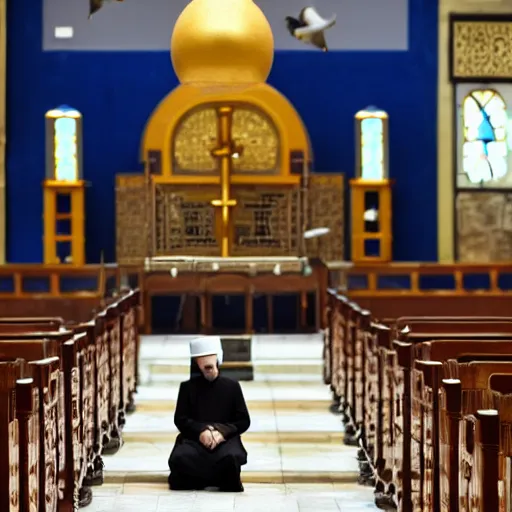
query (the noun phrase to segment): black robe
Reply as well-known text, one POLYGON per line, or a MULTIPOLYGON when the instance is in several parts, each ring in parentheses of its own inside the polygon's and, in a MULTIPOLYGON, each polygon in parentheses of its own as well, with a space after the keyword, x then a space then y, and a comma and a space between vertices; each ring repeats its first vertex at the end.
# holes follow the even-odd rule
POLYGON ((222 376, 217 377, 214 381, 208 381, 202 375, 181 383, 174 418, 174 422, 180 433, 177 439, 169 459, 169 466, 172 476, 179 474, 181 478, 185 478, 195 482, 201 482, 203 486, 214 485, 228 485, 227 479, 239 478, 241 466, 247 463, 247 454, 240 437, 250 427, 250 418, 240 384, 236 381, 222 376), (199 435, 210 426, 214 427, 224 436, 225 441, 212 450, 203 446, 199 440, 199 435))

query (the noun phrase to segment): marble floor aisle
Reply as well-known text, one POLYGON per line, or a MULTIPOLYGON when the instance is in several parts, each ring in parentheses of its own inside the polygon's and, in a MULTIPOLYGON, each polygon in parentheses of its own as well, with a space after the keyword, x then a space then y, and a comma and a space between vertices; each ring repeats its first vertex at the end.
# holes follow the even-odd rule
POLYGON ((116 512, 219 511, 312 512, 377 510, 372 502, 372 489, 357 486, 357 467, 354 448, 345 447, 342 442, 342 427, 339 417, 329 413, 330 398, 329 389, 321 382, 321 359, 322 345, 320 336, 276 336, 254 336, 252 346, 255 375, 254 381, 241 383, 251 416, 251 427, 242 439, 250 456, 241 476, 247 492, 239 495, 208 492, 172 492, 167 489, 167 461, 177 433, 172 419, 179 383, 187 378, 189 365, 188 344, 190 336, 145 336, 141 346, 140 369, 142 383, 136 398, 137 412, 128 417, 123 435, 125 444, 117 454, 105 458, 105 485, 94 489, 94 501, 84 512, 116 512))

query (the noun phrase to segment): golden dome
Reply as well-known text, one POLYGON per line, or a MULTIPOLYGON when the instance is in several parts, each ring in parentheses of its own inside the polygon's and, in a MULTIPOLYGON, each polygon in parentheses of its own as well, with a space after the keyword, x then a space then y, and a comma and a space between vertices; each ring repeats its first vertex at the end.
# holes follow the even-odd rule
POLYGON ((251 0, 192 0, 182 12, 175 24, 171 39, 171 57, 175 72, 182 84, 206 86, 211 85, 247 85, 265 82, 271 69, 274 51, 273 35, 269 24, 261 9, 251 0))

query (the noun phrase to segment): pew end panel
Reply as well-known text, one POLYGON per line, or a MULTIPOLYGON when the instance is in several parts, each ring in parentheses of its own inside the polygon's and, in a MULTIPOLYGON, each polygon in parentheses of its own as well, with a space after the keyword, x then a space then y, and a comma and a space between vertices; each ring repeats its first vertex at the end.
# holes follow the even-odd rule
POLYGON ((39 397, 39 391, 32 378, 17 379, 16 386, 16 414, 18 421, 19 430, 20 464, 19 476, 20 482, 20 511, 39 511, 39 476, 40 468, 39 464, 40 440, 39 397))
POLYGON ((20 462, 19 451, 19 429, 15 409, 15 397, 16 383, 21 377, 22 360, 0 362, 0 441, 1 445, 0 454, 0 509, 10 512, 18 512, 19 508, 20 492, 19 467, 20 462))

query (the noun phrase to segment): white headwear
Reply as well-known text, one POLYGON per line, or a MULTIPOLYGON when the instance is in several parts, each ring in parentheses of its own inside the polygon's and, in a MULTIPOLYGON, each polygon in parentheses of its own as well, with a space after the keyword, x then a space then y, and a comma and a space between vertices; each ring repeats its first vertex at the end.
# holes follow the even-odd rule
POLYGON ((218 363, 220 366, 223 361, 223 353, 221 341, 220 337, 216 336, 206 336, 202 337, 193 339, 190 343, 190 354, 191 358, 199 357, 209 355, 217 355, 218 363))

